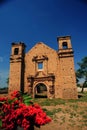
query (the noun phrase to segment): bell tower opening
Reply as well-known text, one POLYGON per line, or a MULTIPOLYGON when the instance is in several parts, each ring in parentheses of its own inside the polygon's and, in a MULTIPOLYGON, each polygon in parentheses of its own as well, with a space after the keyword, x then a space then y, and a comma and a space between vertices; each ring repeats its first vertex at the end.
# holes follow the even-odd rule
POLYGON ((19 48, 15 48, 14 51, 14 55, 18 55, 19 51, 19 48))
POLYGON ((67 42, 63 42, 62 44, 62 48, 65 49, 69 48, 68 47, 67 42))
POLYGON ((47 86, 46 85, 42 83, 38 83, 35 87, 35 91, 34 96, 36 98, 47 98, 47 86))

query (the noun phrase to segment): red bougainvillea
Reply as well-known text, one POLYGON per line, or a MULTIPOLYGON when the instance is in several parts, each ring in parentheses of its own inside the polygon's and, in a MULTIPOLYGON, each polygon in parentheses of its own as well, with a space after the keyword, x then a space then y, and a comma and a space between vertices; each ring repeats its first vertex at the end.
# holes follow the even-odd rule
POLYGON ((23 102, 22 96, 21 96, 20 92, 16 91, 11 94, 12 98, 11 99, 5 98, 0 98, 0 115, 1 125, 2 123, 1 128, 4 128, 6 130, 17 130, 15 129, 19 126, 23 128, 25 130, 30 130, 31 127, 35 125, 35 126, 40 127, 41 125, 45 125, 45 124, 50 122, 51 121, 50 116, 49 118, 46 114, 38 104, 25 105, 23 102))

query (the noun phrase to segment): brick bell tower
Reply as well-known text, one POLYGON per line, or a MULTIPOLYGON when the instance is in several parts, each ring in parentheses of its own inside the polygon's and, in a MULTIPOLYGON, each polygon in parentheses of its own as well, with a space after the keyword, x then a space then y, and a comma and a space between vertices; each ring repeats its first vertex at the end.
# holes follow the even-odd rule
POLYGON ((74 58, 73 51, 71 43, 71 37, 69 36, 64 36, 62 37, 58 37, 57 39, 59 47, 58 55, 59 57, 60 75, 61 85, 60 84, 62 91, 62 98, 67 99, 75 99, 77 98, 77 94, 76 79, 74 67, 74 58))
POLYGON ((12 43, 12 49, 10 59, 10 66, 9 81, 9 93, 10 93, 15 90, 22 91, 23 93, 24 89, 24 71, 25 65, 24 64, 25 50, 25 44, 21 42, 17 43, 12 43))

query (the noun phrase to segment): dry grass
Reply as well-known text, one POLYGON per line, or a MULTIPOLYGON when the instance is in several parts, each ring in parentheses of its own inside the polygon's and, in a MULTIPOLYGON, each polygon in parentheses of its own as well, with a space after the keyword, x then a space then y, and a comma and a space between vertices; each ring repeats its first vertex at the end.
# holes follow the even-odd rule
POLYGON ((50 130, 87 130, 87 93, 85 93, 83 97, 77 100, 69 100, 53 99, 52 100, 46 99, 37 99, 38 102, 41 106, 42 104, 42 107, 47 114, 52 118, 52 122, 46 125, 41 127, 41 130, 45 130, 43 129, 50 130))

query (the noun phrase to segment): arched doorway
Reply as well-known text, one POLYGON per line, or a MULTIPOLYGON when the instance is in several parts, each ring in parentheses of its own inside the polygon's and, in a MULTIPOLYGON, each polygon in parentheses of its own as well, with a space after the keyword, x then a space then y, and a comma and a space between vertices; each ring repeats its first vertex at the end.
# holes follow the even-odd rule
POLYGON ((38 83, 35 87, 35 92, 34 97, 37 98, 47 98, 47 89, 46 85, 42 83, 38 83))

